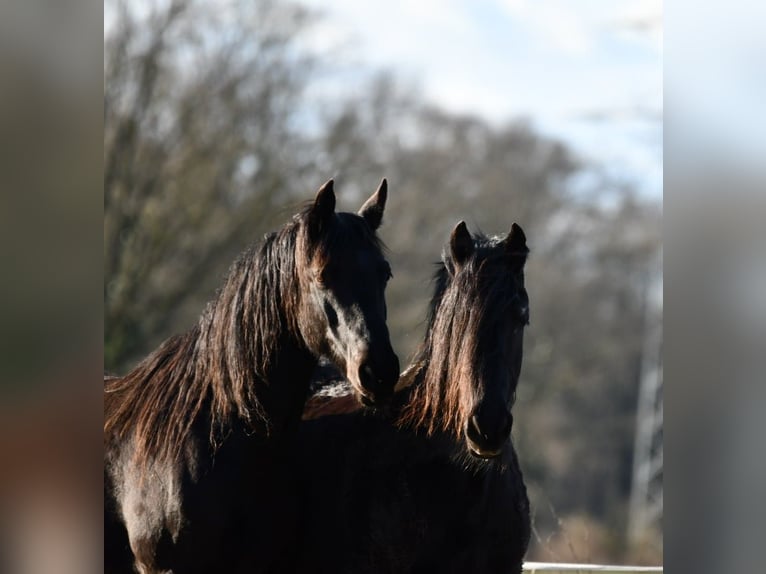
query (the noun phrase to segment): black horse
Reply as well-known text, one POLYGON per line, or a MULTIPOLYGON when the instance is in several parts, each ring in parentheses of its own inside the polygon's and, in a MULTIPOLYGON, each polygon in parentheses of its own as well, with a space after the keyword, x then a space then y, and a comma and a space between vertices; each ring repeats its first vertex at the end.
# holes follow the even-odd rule
POLYGON ((330 356, 366 403, 373 404, 390 399, 399 374, 399 362, 391 347, 386 322, 384 289, 391 274, 375 232, 381 222, 387 195, 386 180, 357 213, 336 213, 332 179, 319 190, 316 200, 279 231, 266 236, 262 243, 241 255, 230 270, 228 278, 195 327, 183 335, 170 338, 125 377, 105 379, 105 570, 131 572, 134 565, 141 573, 282 572, 287 545, 294 542, 296 491, 286 462, 294 455, 293 439, 300 420, 311 377, 319 356, 330 356))
POLYGON ((528 501, 517 457, 510 439, 512 423, 511 411, 521 367, 523 331, 529 317, 529 302, 524 285, 524 267, 528 251, 523 231, 515 223, 505 239, 471 236, 462 221, 454 230, 436 277, 436 292, 432 300, 425 339, 411 366, 402 374, 390 408, 383 410, 362 409, 352 395, 339 398, 335 392, 319 393, 308 401, 299 435, 303 481, 303 530, 300 572, 345 573, 520 572, 530 533, 528 501))

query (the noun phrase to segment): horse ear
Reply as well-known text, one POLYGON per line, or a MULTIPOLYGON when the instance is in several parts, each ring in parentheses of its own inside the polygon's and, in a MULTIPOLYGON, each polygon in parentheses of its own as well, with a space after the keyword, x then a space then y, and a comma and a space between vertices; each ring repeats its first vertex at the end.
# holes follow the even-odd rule
POLYGON ((311 236, 315 239, 319 237, 326 229, 333 219, 336 201, 334 190, 334 180, 330 178, 318 191, 314 203, 309 211, 308 218, 308 225, 311 236))
POLYGON ((529 250, 526 244, 526 238, 525 234, 520 226, 514 222, 509 233, 503 241, 506 253, 515 260, 521 258, 522 264, 525 260, 529 250))
POLYGON ((378 188, 368 200, 363 205, 357 213, 364 218, 372 230, 377 230, 381 224, 387 198, 387 180, 383 178, 378 188))
POLYGON ((464 221, 460 221, 453 230, 450 237, 450 250, 453 261, 458 265, 464 264, 473 253, 474 249, 474 244, 471 236, 464 221))

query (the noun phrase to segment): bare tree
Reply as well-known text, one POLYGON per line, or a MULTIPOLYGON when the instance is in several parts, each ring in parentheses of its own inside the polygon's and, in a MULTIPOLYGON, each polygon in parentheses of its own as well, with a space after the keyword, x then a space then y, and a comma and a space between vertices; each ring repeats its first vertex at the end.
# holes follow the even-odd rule
POLYGON ((173 0, 142 14, 137 4, 114 0, 109 5, 117 15, 105 41, 104 105, 105 143, 104 201, 105 277, 105 365, 116 370, 156 343, 174 322, 188 320, 200 309, 200 291, 207 293, 216 283, 222 264, 248 240, 267 229, 275 212, 295 195, 289 175, 301 169, 295 162, 297 143, 292 124, 312 60, 296 47, 294 38, 310 21, 310 14, 297 5, 261 0, 207 5, 189 0, 173 0))

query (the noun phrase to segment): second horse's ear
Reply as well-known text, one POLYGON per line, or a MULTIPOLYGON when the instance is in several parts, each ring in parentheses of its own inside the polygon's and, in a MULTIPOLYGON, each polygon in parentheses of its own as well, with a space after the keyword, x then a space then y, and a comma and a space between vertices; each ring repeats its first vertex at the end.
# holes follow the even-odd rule
POLYGON ((451 258, 456 266, 463 266, 474 252, 474 243, 470 233, 464 221, 460 221, 453 230, 450 237, 450 252, 451 258))
POLYGON ((523 264, 526 260, 529 250, 526 243, 526 237, 524 232, 518 224, 513 223, 510 231, 503 241, 505 248, 506 254, 511 258, 513 262, 523 264))
POLYGON ((378 229, 381 225, 387 198, 387 180, 383 178, 378 188, 368 200, 363 205, 357 213, 363 217, 373 231, 378 229))
POLYGON ((332 222, 334 216, 336 200, 334 190, 334 180, 330 179, 325 184, 321 186, 317 193, 313 204, 308 215, 308 222, 310 237, 315 240, 321 236, 332 222))

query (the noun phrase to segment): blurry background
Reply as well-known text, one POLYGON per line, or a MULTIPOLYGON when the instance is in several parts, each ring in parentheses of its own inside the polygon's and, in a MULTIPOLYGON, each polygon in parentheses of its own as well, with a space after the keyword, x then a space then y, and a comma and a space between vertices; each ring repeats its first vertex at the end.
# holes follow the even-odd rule
POLYGON ((328 177, 335 177, 340 209, 355 210, 385 175, 391 194, 381 235, 389 247, 394 276, 388 291, 389 327, 404 365, 421 338, 434 263, 455 222, 464 218, 472 230, 503 234, 515 220, 525 229, 532 251, 526 274, 532 313, 518 398, 514 435, 531 497, 535 532, 528 559, 654 564, 662 562, 662 249, 662 5, 654 1, 461 0, 421 1, 398 7, 389 2, 230 0, 105 1, 104 14, 104 369, 121 375, 168 336, 191 327, 239 250, 284 222, 328 177))

